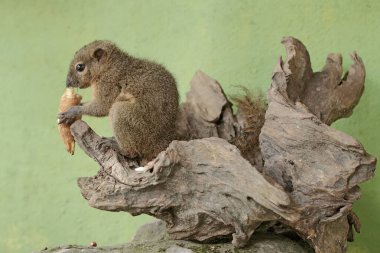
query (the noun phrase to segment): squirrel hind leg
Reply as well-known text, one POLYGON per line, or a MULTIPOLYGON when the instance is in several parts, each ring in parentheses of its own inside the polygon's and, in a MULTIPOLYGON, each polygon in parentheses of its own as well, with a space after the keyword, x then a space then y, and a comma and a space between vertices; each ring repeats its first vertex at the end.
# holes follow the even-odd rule
POLYGON ((101 152, 105 152, 110 149, 114 150, 115 152, 119 153, 124 156, 128 158, 133 159, 137 158, 139 156, 134 152, 133 152, 126 148, 119 142, 118 141, 116 137, 112 137, 108 138, 106 137, 102 137, 101 141, 98 144, 98 148, 101 152))
POLYGON ((127 137, 121 138, 117 138, 116 136, 116 140, 118 144, 119 148, 119 153, 128 158, 133 159, 139 158, 140 156, 137 151, 133 149, 130 141, 127 137))

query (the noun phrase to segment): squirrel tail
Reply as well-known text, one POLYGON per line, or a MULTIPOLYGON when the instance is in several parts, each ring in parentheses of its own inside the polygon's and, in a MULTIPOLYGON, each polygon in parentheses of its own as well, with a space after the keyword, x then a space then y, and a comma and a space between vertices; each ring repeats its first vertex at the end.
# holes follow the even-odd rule
POLYGON ((259 143, 259 137, 261 129, 264 124, 265 120, 265 114, 267 107, 267 103, 262 93, 257 94, 253 94, 249 89, 245 87, 241 87, 245 94, 241 96, 237 96, 231 99, 237 107, 237 111, 236 115, 240 130, 239 128, 236 138, 232 142, 241 152, 242 156, 253 164, 258 166, 262 164, 261 154, 259 158, 258 156, 259 152, 260 154, 259 143))

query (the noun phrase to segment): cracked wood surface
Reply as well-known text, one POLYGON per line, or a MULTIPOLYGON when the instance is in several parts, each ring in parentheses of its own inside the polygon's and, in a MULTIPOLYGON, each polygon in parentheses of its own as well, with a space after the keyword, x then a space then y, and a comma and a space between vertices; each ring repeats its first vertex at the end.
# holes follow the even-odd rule
POLYGON ((287 94, 283 92, 287 89, 287 73, 283 70, 284 63, 280 60, 274 72, 272 86, 268 94, 269 104, 266 114, 266 119, 260 135, 260 146, 264 161, 264 167, 263 174, 281 185, 288 193, 292 200, 291 210, 300 215, 300 219, 295 222, 286 220, 285 223, 296 230, 302 237, 313 245, 316 252, 345 252, 346 243, 350 228, 347 218, 351 213, 353 202, 360 198, 359 184, 373 177, 375 168, 376 159, 366 153, 362 145, 350 136, 332 128, 325 124, 307 109, 309 108, 300 102, 293 103, 287 94))
POLYGON ((234 244, 241 246, 247 242, 257 226, 264 221, 275 220, 280 218, 276 213, 281 213, 290 220, 295 220, 299 217, 294 214, 288 215, 284 207, 290 204, 289 197, 280 187, 270 184, 248 161, 241 157, 240 153, 235 146, 222 139, 213 137, 189 141, 173 141, 165 152, 160 153, 152 172, 140 173, 126 167, 119 161, 115 152, 110 149, 105 155, 91 151, 102 138, 92 131, 87 124, 82 121, 77 121, 72 126, 73 132, 79 146, 88 152, 94 154, 94 159, 103 167, 98 176, 91 178, 79 178, 78 183, 83 195, 92 207, 109 211, 127 211, 133 215, 145 213, 166 221, 168 225, 168 232, 174 239, 193 239, 201 241, 232 234, 234 244))

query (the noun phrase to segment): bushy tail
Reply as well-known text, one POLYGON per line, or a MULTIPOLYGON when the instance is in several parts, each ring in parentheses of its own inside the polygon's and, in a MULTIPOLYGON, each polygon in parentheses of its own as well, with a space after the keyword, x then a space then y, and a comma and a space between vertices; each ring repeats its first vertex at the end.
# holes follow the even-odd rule
POLYGON ((239 149, 244 157, 248 160, 254 165, 261 166, 262 162, 259 146, 259 137, 261 129, 264 124, 265 118, 265 114, 267 107, 267 103, 263 95, 260 92, 258 95, 254 95, 250 90, 245 87, 240 87, 245 91, 245 95, 232 98, 232 100, 237 107, 237 112, 236 116, 240 127, 236 138, 232 142, 232 144, 236 145, 239 149))

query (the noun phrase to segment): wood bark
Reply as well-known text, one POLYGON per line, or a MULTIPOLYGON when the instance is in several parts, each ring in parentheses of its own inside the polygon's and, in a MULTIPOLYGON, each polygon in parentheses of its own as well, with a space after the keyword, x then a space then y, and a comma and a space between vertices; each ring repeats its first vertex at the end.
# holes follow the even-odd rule
POLYGON ((193 78, 187 100, 182 106, 181 116, 178 122, 178 134, 183 140, 173 141, 166 150, 160 153, 152 170, 144 173, 133 171, 137 164, 110 149, 104 152, 99 151, 100 138, 84 121, 77 121, 70 128, 79 146, 101 166, 97 176, 78 178, 78 184, 84 197, 92 207, 109 211, 126 211, 134 215, 145 213, 165 221, 169 235, 175 239, 206 241, 232 236, 232 243, 239 247, 246 245, 252 235, 261 224, 268 221, 279 222, 289 227, 312 246, 316 252, 342 253, 346 251, 347 239, 353 239, 353 226, 358 230, 360 226, 358 218, 352 211, 352 205, 360 196, 359 184, 373 177, 377 159, 367 153, 359 142, 347 135, 329 126, 334 120, 349 116, 360 98, 364 87, 365 69, 361 59, 355 52, 352 58, 354 62, 349 71, 342 79, 341 55, 331 53, 322 72, 313 73, 308 52, 303 44, 294 38, 288 37, 283 40, 287 53, 287 59, 278 61, 273 74, 271 87, 268 93, 268 107, 258 143, 252 159, 243 158, 238 148, 230 143, 242 135, 242 119, 233 114, 232 104, 226 97, 219 83, 199 70, 193 78))

